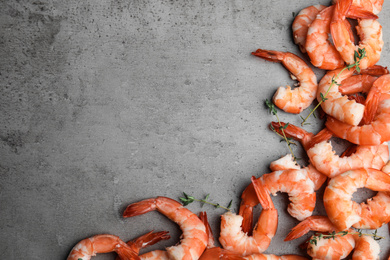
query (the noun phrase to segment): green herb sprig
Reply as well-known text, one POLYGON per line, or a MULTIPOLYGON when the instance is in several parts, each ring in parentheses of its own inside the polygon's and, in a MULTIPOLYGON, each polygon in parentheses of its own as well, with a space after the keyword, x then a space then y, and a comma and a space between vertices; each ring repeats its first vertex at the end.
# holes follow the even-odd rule
POLYGON ((337 232, 333 231, 328 234, 316 233, 314 236, 313 235, 309 241, 310 245, 311 244, 317 245, 318 240, 323 239, 335 239, 336 237, 340 237, 344 236, 348 234, 354 235, 358 235, 360 237, 364 235, 368 236, 372 236, 374 239, 375 240, 380 240, 385 238, 377 235, 377 230, 372 234, 363 233, 359 228, 356 232, 343 231, 337 232))
POLYGON ((294 160, 298 159, 295 156, 291 147, 291 145, 296 145, 292 140, 292 138, 286 136, 284 130, 288 127, 289 123, 286 123, 283 127, 277 113, 277 111, 274 104, 267 99, 266 98, 265 104, 266 102, 266 105, 269 109, 270 113, 274 115, 277 119, 279 126, 279 130, 283 133, 281 134, 280 135, 272 125, 270 126, 271 130, 284 139, 282 140, 286 142, 294 160))
POLYGON ((208 193, 204 199, 197 199, 194 197, 189 195, 184 192, 183 191, 184 197, 179 198, 183 205, 186 206, 195 201, 200 202, 204 204, 208 204, 213 206, 216 208, 221 208, 231 212, 232 200, 229 202, 228 206, 225 207, 220 205, 219 203, 212 203, 208 201, 209 195, 208 193))
POLYGON ((306 118, 301 117, 303 121, 301 122, 301 126, 305 125, 307 120, 321 104, 327 100, 327 96, 330 90, 333 85, 337 85, 340 86, 340 85, 337 81, 337 80, 344 70, 345 71, 346 69, 350 70, 351 68, 355 68, 355 69, 359 74, 361 70, 359 66, 360 66, 360 62, 365 56, 366 58, 366 52, 365 48, 361 49, 359 47, 358 51, 354 51, 354 63, 346 66, 335 76, 332 77, 331 83, 325 94, 321 93, 320 94, 321 99, 317 105, 311 111, 306 118))

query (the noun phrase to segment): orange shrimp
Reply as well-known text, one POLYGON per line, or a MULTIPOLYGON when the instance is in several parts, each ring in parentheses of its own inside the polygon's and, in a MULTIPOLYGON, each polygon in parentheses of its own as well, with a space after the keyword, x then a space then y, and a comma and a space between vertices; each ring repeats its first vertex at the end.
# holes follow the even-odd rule
POLYGON ((332 38, 335 46, 344 61, 348 64, 355 64, 355 53, 360 49, 365 49, 367 56, 360 60, 359 68, 364 69, 376 64, 380 58, 383 45, 382 34, 382 28, 378 21, 365 17, 360 17, 365 19, 358 19, 357 32, 360 38, 360 42, 358 46, 355 46, 354 41, 350 38, 348 29, 345 25, 346 16, 352 4, 352 0, 340 0, 336 3, 331 25, 330 24, 332 38))
POLYGON ((338 230, 345 230, 356 224, 359 224, 362 218, 360 213, 365 210, 367 206, 362 206, 364 203, 359 204, 352 200, 353 193, 357 191, 358 188, 368 188, 377 191, 390 191, 390 176, 378 170, 372 169, 363 169, 363 168, 345 172, 331 179, 328 184, 325 190, 323 200, 325 209, 329 218, 338 230))
MULTIPOLYGON (((358 7, 371 12, 375 14, 377 14, 381 11, 383 4, 384 0, 353 0, 352 5, 353 6, 358 7)), ((337 0, 333 0, 332 3, 334 4, 339 1, 337 0)))
MULTIPOLYGON (((333 45, 329 39, 331 21, 334 10, 334 6, 330 6, 321 11, 312 22, 308 30, 305 47, 313 65, 321 69, 329 70, 333 70, 344 66, 344 61, 334 45, 333 45)), ((347 16, 349 18, 362 17, 374 19, 379 18, 372 13, 354 8, 353 8, 348 11, 347 16)), ((344 25, 349 34, 349 39, 354 40, 353 32, 350 23, 346 20, 344 20, 344 25)))
POLYGON ((370 122, 369 124, 354 126, 344 123, 332 117, 328 117, 326 124, 326 127, 332 131, 337 136, 347 140, 354 144, 365 145, 377 145, 390 140, 390 96, 388 93, 390 89, 390 75, 385 75, 378 78, 373 84, 367 97, 366 103, 366 107, 364 115, 366 122, 370 122))
POLYGON ((82 240, 74 246, 69 255, 67 260, 89 260, 93 256, 94 256, 98 253, 103 253, 116 252, 122 260, 135 260, 140 259, 135 251, 118 237, 113 235, 105 234, 100 235, 96 235, 92 237, 82 240))
MULTIPOLYGON (((340 174, 346 171, 361 168, 368 168, 381 169, 389 159, 389 153, 388 144, 386 143, 376 146, 363 146, 361 145, 356 147, 353 153, 348 156, 338 156, 332 147, 331 142, 328 141, 332 135, 328 129, 324 129, 316 135, 308 132, 296 126, 289 124, 284 130, 286 136, 298 140, 303 146, 307 153, 311 164, 321 173, 331 178, 340 174)), ((271 124, 275 130, 279 132, 279 123, 273 121, 271 124)), ((286 124, 281 123, 283 127, 286 124)))
POLYGON ((141 259, 178 259, 187 260, 198 259, 205 249, 207 244, 207 238, 206 229, 202 221, 193 213, 189 210, 185 208, 178 202, 172 199, 163 197, 154 198, 148 199, 129 205, 126 209, 123 214, 124 217, 131 217, 143 214, 155 210, 160 212, 179 225, 183 232, 183 234, 179 245, 168 247, 166 251, 158 250, 147 253, 140 256, 141 259))
POLYGON ((279 87, 273 97, 273 101, 275 105, 286 112, 298 114, 308 107, 312 103, 316 96, 317 90, 317 80, 316 76, 310 67, 300 58, 292 53, 258 49, 256 52, 252 52, 253 55, 274 62, 279 62, 283 64, 290 73, 294 75, 294 79, 296 78, 299 82, 299 87, 295 87, 292 91, 290 86, 283 87, 279 87))
POLYGON ((295 18, 292 24, 293 37, 294 41, 299 47, 302 53, 306 53, 306 47, 305 49, 307 33, 310 25, 312 22, 316 17, 319 12, 326 8, 326 6, 320 5, 314 5, 305 8, 301 10, 295 18))
MULTIPOLYGON (((378 259, 380 251, 379 245, 371 236, 360 236, 352 229, 348 229, 349 233, 342 236, 337 236, 333 239, 326 239, 322 238, 315 241, 317 242, 308 244, 307 253, 315 259, 345 259, 353 249, 355 249, 352 258, 353 260, 368 259, 378 259)), ((293 228, 291 232, 286 237, 285 241, 289 241, 301 237, 310 231, 327 232, 338 231, 327 216, 311 216, 303 221, 293 228)))
POLYGON ((241 226, 243 218, 242 216, 229 212, 226 213, 221 216, 221 231, 219 240, 224 249, 234 252, 244 256, 264 252, 270 244, 271 240, 276 233, 278 222, 278 214, 270 197, 266 187, 262 186, 259 180, 252 176, 251 180, 261 205, 263 209, 259 217, 257 225, 253 232, 253 236, 249 236, 241 230, 241 226))
POLYGON ((363 117, 365 106, 360 104, 353 100, 349 100, 347 96, 342 95, 337 84, 333 84, 333 79, 339 75, 336 81, 340 82, 352 76, 355 70, 347 70, 338 69, 331 71, 327 72, 325 76, 320 80, 318 87, 317 100, 320 102, 322 99, 321 95, 326 96, 326 100, 321 103, 321 108, 326 114, 331 116, 341 121, 351 125, 358 125, 363 117))
POLYGON ((216 259, 225 260, 309 260, 305 257, 304 257, 296 255, 287 255, 279 256, 271 254, 254 254, 247 256, 241 256, 238 254, 225 249, 220 248, 216 247, 217 248, 212 248, 205 251, 205 252, 200 259, 201 260, 218 260, 216 259))

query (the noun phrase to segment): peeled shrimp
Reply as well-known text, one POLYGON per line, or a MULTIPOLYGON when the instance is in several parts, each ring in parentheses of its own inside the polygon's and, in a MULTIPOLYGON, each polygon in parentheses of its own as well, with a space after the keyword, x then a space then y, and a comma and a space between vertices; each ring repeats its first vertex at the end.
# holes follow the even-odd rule
POLYGON ((264 252, 270 244, 271 240, 276 233, 278 222, 278 214, 270 197, 266 188, 254 177, 251 178, 252 182, 259 201, 262 206, 262 211, 259 217, 257 225, 253 232, 253 236, 250 236, 242 231, 241 226, 243 217, 230 212, 225 213, 221 217, 221 231, 219 240, 224 249, 234 252, 244 256, 264 252))
MULTIPOLYGON (((327 128, 315 135, 289 123, 289 125, 283 130, 287 137, 291 137, 301 142, 308 155, 310 162, 319 172, 331 178, 336 176, 346 171, 361 168, 368 168, 381 169, 389 159, 389 153, 388 144, 384 143, 376 146, 363 146, 361 145, 357 146, 353 153, 347 156, 338 156, 332 147, 331 142, 327 141, 333 136, 327 128)), ((280 123, 273 122, 272 125, 276 131, 280 131, 278 127, 280 123)), ((286 126, 283 122, 281 126, 286 126)))
POLYGON ((166 251, 158 250, 147 253, 140 256, 140 259, 178 259, 187 260, 198 259, 205 249, 207 244, 207 237, 205 225, 203 223, 196 215, 184 207, 178 202, 172 199, 163 197, 154 198, 148 199, 129 205, 123 214, 124 217, 131 217, 143 214, 151 211, 156 210, 163 214, 173 221, 178 224, 183 232, 183 234, 179 245, 168 247, 166 251))
POLYGON ((294 20, 293 24, 292 25, 293 37, 294 41, 299 47, 302 53, 306 53, 306 47, 305 49, 307 33, 310 25, 320 11, 322 11, 327 6, 319 5, 314 5, 305 8, 300 11, 294 20))
POLYGON ((349 30, 345 25, 345 21, 347 13, 352 4, 352 0, 339 0, 336 4, 332 21, 330 26, 332 38, 335 46, 343 59, 348 64, 355 64, 355 52, 359 49, 365 49, 367 56, 360 60, 359 68, 364 69, 376 64, 379 60, 382 49, 384 43, 382 39, 382 27, 379 22, 373 19, 358 19, 357 32, 360 38, 360 42, 358 46, 355 46, 354 41, 349 38, 349 30))
MULTIPOLYGON (((367 208, 364 203, 359 204, 352 200, 353 193, 357 191, 358 188, 368 188, 375 191, 390 191, 390 176, 378 170, 372 169, 358 169, 345 172, 331 179, 328 184, 325 190, 323 200, 325 209, 329 218, 338 230, 345 230, 358 223, 362 220, 361 213, 367 208)), ((371 200, 375 202, 375 197, 371 200)))
MULTIPOLYGON (((353 0, 352 5, 363 9, 371 12, 375 14, 377 14, 381 11, 384 0, 353 0)), ((332 2, 333 4, 337 2, 337 0, 333 0, 332 2)))
POLYGON ((252 52, 253 55, 274 62, 281 62, 286 68, 299 82, 300 86, 295 88, 292 91, 290 86, 283 87, 279 87, 273 97, 273 103, 278 107, 286 112, 298 114, 310 105, 316 97, 317 89, 317 79, 311 68, 300 58, 292 53, 258 49, 256 52, 252 52))
POLYGON ((205 224, 209 240, 207 248, 199 259, 200 260, 214 260, 218 259, 233 260, 307 260, 307 258, 302 257, 295 255, 291 255, 279 256, 267 254, 254 254, 246 256, 242 256, 241 254, 234 252, 218 247, 214 247, 214 240, 211 228, 208 222, 207 215, 205 212, 201 212, 199 217, 203 222, 205 224))
POLYGON ((140 258, 137 255, 130 246, 129 246, 118 237, 113 235, 105 234, 101 234, 103 235, 98 235, 82 240, 74 246, 67 259, 68 260, 89 260, 93 256, 94 256, 98 253, 103 253, 116 252, 122 260, 136 260, 140 258))
POLYGON ((365 116, 368 120, 369 124, 358 126, 354 126, 346 124, 332 117, 328 117, 326 124, 326 127, 332 131, 337 136, 347 140, 355 144, 366 145, 377 145, 390 140, 390 95, 387 93, 390 89, 390 75, 385 75, 378 78, 373 84, 367 97, 366 104, 366 112, 365 116))
MULTIPOLYGON (((370 236, 360 236, 352 229, 348 229, 349 233, 342 236, 337 236, 333 239, 323 239, 325 238, 318 239, 316 244, 309 243, 308 246, 307 253, 315 259, 345 259, 353 249, 355 249, 352 258, 354 260, 367 259, 379 259, 380 248, 378 243, 370 236)), ((289 241, 301 237, 310 231, 327 232, 338 231, 336 228, 328 218, 324 216, 311 216, 303 221, 293 228, 284 241, 289 241)))

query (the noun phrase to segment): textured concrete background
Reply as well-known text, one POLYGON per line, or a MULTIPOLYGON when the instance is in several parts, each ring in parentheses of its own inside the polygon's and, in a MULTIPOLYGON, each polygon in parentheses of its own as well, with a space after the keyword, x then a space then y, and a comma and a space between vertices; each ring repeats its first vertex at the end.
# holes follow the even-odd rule
MULTIPOLYGON (((329 1, 238 1, 134 1, 120 0, 52 1, 0 1, 1 46, 0 143, 1 160, 0 165, 0 259, 65 259, 72 247, 81 239, 100 233, 113 233, 127 241, 151 230, 170 230, 173 238, 155 245, 153 249, 177 243, 180 232, 176 226, 156 212, 124 220, 121 216, 127 204, 151 197, 166 196, 177 199, 183 191, 201 198, 210 192, 210 200, 224 204, 233 199, 233 209, 238 210, 240 192, 250 183, 250 176, 269 172, 268 164, 289 152, 284 142, 267 129, 268 123, 274 119, 264 106, 264 100, 271 97, 278 86, 293 83, 283 67, 251 56, 250 52, 260 48, 294 52, 302 56, 292 41, 291 25, 294 13, 311 4, 329 4, 329 1)), ((273 199, 279 210, 279 226, 277 235, 266 252, 278 254, 296 253, 306 255, 296 247, 307 238, 287 243, 282 239, 298 222, 286 214, 287 196, 279 195, 273 199)), ((389 45, 390 5, 386 2, 379 20, 383 26, 385 45, 380 64, 390 66, 389 45)), ((187 207, 195 212, 207 210, 215 233, 219 233, 219 215, 225 211, 193 203, 187 207)), ((387 239, 380 242, 383 258, 390 253, 387 226, 379 231, 387 239)), ((298 116, 280 113, 281 120, 297 124, 301 121, 298 116)), ((312 119, 313 124, 305 129, 317 132, 322 126, 322 121, 312 119)), ((315 214, 325 214, 320 202, 315 214)), ((112 253, 95 259, 114 259, 112 253)), ((296 152, 302 155, 301 147, 296 147, 296 152)), ((318 77, 324 72, 316 70, 318 77)))

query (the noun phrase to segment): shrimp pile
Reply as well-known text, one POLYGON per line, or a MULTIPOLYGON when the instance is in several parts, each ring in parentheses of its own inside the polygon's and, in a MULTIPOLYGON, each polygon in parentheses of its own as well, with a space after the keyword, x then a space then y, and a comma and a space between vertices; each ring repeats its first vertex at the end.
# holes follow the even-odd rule
POLYGON ((170 237, 167 231, 150 232, 126 243, 113 234, 100 234, 80 241, 70 252, 68 260, 89 259, 98 253, 116 252, 119 259, 131 260, 152 259, 200 260, 219 259, 241 260, 280 259, 290 260, 317 259, 344 259, 350 255, 352 259, 379 259, 380 249, 375 233, 372 238, 360 229, 375 230, 390 222, 390 167, 388 142, 390 138, 390 74, 386 67, 377 65, 384 43, 382 39, 382 28, 378 19, 384 0, 334 0, 331 6, 315 5, 301 10, 292 24, 293 39, 310 63, 293 53, 274 50, 258 49, 251 53, 256 57, 281 64, 292 74, 292 78, 299 81, 295 88, 279 87, 273 97, 273 104, 266 102, 274 116, 277 112, 276 107, 288 113, 299 114, 317 101, 317 105, 308 117, 318 108, 326 120, 325 128, 315 135, 301 128, 281 121, 271 123, 269 128, 285 140, 290 148, 290 138, 300 142, 307 155, 308 161, 304 167, 297 164, 295 156, 291 153, 270 163, 270 172, 248 178, 248 185, 241 194, 241 201, 237 214, 230 210, 220 216, 220 232, 218 240, 221 247, 217 246, 205 211, 196 215, 179 202, 167 197, 151 198, 129 204, 122 215, 125 219, 157 211, 178 225, 182 231, 179 244, 163 249, 140 254, 141 249, 170 237), (298 223, 285 238, 285 243, 303 236, 311 231, 320 232, 312 235, 302 247, 307 255, 275 255, 267 251, 278 229, 278 212, 271 198, 280 192, 288 194, 290 203, 285 209, 298 223), (362 188, 370 189, 378 193, 366 202, 356 203, 352 196, 362 188), (336 137, 350 142, 350 146, 339 156, 333 148, 332 141, 336 137), (312 215, 319 200, 324 204, 326 216, 312 215), (327 70, 324 76, 318 81, 311 67, 327 70), (350 19, 356 19, 356 29, 359 42, 356 46, 350 19), (253 210, 260 203, 261 212, 255 224, 253 210), (319 198, 316 192, 324 186, 323 198, 319 198))

